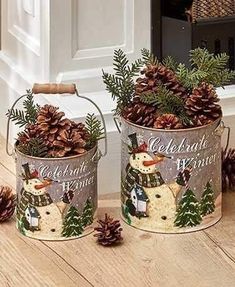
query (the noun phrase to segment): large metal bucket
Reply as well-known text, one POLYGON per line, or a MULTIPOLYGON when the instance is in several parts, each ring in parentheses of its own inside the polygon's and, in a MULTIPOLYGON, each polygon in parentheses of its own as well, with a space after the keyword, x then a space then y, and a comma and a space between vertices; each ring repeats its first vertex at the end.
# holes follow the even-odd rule
POLYGON ((223 122, 219 119, 209 125, 195 128, 180 130, 160 130, 141 127, 131 123, 122 118, 119 124, 116 119, 117 126, 121 125, 121 143, 122 147, 121 158, 121 194, 122 214, 123 218, 129 225, 146 231, 164 233, 184 233, 204 229, 214 224, 220 220, 221 216, 221 136, 224 129, 223 122))
MULTIPOLYGON (((96 216, 97 204, 97 167, 100 157, 105 155, 107 151, 107 142, 105 138, 105 151, 103 155, 97 146, 86 152, 85 154, 61 158, 41 158, 24 155, 15 146, 16 172, 17 182, 16 187, 17 197, 16 220, 16 225, 19 232, 26 236, 37 239, 44 240, 64 240, 77 238, 89 234, 93 229, 92 225, 96 216)), ((40 85, 36 93, 76 93, 77 97, 85 98, 77 94, 76 86, 49 85, 49 88, 44 85, 40 85), (52 87, 56 87, 53 91, 52 87)), ((100 110, 90 99, 86 98, 85 99, 93 103, 99 111, 103 124, 106 137, 106 131, 104 119, 100 110)), ((9 123, 8 123, 7 146, 7 151, 10 156, 11 154, 8 147, 9 131, 9 123)), ((13 109, 17 102, 11 107, 13 109)))

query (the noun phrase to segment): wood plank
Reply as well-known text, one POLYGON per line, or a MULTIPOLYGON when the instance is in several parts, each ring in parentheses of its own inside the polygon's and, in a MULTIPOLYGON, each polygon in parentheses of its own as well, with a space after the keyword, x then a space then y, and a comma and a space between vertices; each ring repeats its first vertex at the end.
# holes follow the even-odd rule
MULTIPOLYGON (((95 286, 162 286, 160 287, 183 286, 222 287, 233 286, 235 279, 235 265, 226 255, 222 254, 212 240, 203 232, 199 232, 190 234, 174 235, 163 235, 143 232, 130 227, 123 223, 125 240, 123 245, 112 248, 106 248, 96 245, 91 235, 76 241, 64 242, 59 245, 53 242, 46 242, 45 244, 54 250, 81 273, 95 286), (86 264, 77 264, 79 261, 86 264)), ((107 212, 118 218, 119 212, 119 208, 110 208, 100 209, 100 215, 107 212)))
POLYGON ((223 202, 223 216, 220 222, 212 228, 206 229, 204 232, 214 243, 220 251, 223 256, 225 255, 230 258, 230 260, 234 262, 235 264, 235 227, 234 229, 235 223, 235 192, 229 192, 225 194, 224 193, 223 202))
POLYGON ((13 156, 8 156, 6 153, 6 141, 1 135, 0 138, 0 157, 1 165, 3 166, 7 169, 12 173, 15 174, 15 162, 13 156))
POLYGON ((39 287, 44 286, 57 287, 93 286, 72 267, 67 264, 63 259, 56 255, 51 249, 46 247, 43 242, 38 241, 24 237, 19 234, 14 226, 15 224, 14 219, 9 222, 1 224, 0 229, 0 286, 22 286, 26 287, 31 286, 39 287))

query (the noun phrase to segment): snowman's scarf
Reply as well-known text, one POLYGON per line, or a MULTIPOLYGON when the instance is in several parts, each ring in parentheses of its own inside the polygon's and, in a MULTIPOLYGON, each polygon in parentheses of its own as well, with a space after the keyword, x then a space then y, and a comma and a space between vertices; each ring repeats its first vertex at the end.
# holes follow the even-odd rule
POLYGON ((41 195, 34 195, 28 192, 24 191, 23 191, 18 208, 18 212, 23 215, 25 211, 29 205, 32 206, 39 207, 46 206, 52 203, 53 202, 49 194, 48 193, 41 195))
POLYGON ((131 189, 132 189, 135 184, 139 184, 141 186, 151 188, 160 186, 165 183, 161 176, 160 172, 157 172, 149 174, 144 174, 139 171, 138 170, 131 167, 129 163, 126 168, 126 177, 124 182, 123 185, 124 190, 126 194, 130 194, 131 189))

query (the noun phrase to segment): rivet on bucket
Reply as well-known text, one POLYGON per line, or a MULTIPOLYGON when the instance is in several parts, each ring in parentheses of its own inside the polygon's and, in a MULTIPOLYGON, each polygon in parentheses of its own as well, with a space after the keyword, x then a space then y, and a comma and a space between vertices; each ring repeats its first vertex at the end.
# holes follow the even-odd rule
POLYGON ((121 123, 122 153, 122 161, 121 165, 122 175, 121 194, 123 219, 130 225, 147 231, 165 233, 181 233, 194 231, 206 228, 217 222, 221 217, 221 135, 224 128, 220 128, 220 119, 206 126, 184 130, 159 130, 140 127, 127 121, 122 119, 121 123))

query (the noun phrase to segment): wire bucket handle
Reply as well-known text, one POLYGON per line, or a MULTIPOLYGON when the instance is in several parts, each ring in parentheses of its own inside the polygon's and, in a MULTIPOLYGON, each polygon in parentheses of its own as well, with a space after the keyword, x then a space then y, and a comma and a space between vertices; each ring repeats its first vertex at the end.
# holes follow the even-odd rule
MULTIPOLYGON (((105 145, 104 148, 104 152, 102 152, 98 147, 97 151, 93 157, 93 160, 98 162, 100 158, 105 156, 107 153, 107 132, 104 117, 100 109, 94 101, 84 96, 79 95, 78 91, 75 84, 61 84, 51 83, 41 84, 35 83, 32 90, 32 94, 36 95, 37 94, 76 94, 77 97, 89 101, 98 111, 101 118, 105 136, 104 137, 104 141, 105 145)), ((13 110, 19 101, 23 98, 27 96, 27 94, 23 94, 25 95, 20 96, 13 104, 9 112, 9 114, 7 124, 6 148, 6 151, 9 156, 13 156, 13 152, 9 147, 10 125, 10 117, 13 111, 13 110)))

